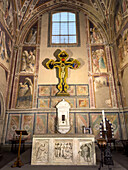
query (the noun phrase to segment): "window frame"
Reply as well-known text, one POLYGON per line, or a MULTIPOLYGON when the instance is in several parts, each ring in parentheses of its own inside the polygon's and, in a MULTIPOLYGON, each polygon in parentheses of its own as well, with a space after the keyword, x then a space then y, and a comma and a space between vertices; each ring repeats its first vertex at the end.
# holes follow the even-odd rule
MULTIPOLYGON (((49 22, 48 37, 48 45, 49 47, 53 46, 51 47, 62 46, 79 46, 80 44, 80 38, 79 31, 80 33, 79 28, 79 13, 77 11, 71 10, 61 10, 63 9, 59 10, 53 11, 49 13, 49 22), (76 43, 52 43, 52 15, 56 13, 60 13, 61 12, 68 12, 76 14, 75 15, 76 23, 75 21, 76 25, 76 43)), ((70 36, 70 34, 67 35, 70 36)), ((61 36, 60 34, 59 36, 61 36)))

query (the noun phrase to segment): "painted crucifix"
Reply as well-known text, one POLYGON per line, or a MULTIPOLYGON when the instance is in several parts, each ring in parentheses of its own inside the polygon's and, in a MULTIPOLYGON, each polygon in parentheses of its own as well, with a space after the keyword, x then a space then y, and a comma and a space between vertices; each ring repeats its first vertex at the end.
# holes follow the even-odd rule
POLYGON ((67 90, 69 87, 67 83, 66 84, 66 80, 68 76, 68 68, 75 69, 76 69, 80 66, 80 62, 79 61, 75 59, 66 61, 67 57, 68 59, 68 55, 65 51, 61 51, 58 55, 59 61, 50 60, 46 63, 46 67, 49 69, 58 68, 59 70, 59 81, 58 88, 59 92, 55 95, 60 96, 69 96, 69 92, 68 94, 67 90))

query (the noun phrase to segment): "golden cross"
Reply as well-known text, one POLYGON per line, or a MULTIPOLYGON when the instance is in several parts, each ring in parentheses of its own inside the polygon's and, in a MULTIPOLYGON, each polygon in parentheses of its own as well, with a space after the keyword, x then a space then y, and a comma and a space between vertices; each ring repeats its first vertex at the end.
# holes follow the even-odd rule
POLYGON ((48 69, 59 68, 59 81, 58 88, 59 92, 55 95, 62 96, 69 96, 69 93, 67 93, 67 89, 69 88, 68 83, 67 85, 66 80, 68 76, 68 68, 75 69, 76 69, 80 66, 80 62, 78 60, 74 59, 71 62, 70 60, 66 61, 67 57, 68 59, 68 55, 65 51, 61 51, 58 55, 58 59, 59 57, 60 61, 49 60, 46 64, 46 66, 48 69))

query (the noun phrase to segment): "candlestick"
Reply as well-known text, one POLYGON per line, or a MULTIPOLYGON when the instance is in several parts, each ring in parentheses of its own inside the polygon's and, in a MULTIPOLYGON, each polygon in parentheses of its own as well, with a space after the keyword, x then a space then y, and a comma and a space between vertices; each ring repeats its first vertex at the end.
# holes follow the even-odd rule
POLYGON ((103 120, 104 131, 106 131, 106 126, 105 117, 104 110, 102 110, 102 114, 103 120))

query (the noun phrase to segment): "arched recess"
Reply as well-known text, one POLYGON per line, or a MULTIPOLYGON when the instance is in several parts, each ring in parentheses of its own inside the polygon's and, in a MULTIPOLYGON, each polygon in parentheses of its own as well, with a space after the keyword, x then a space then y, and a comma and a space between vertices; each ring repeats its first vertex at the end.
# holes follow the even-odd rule
MULTIPOLYGON (((31 27, 38 21, 39 21, 41 22, 41 18, 43 14, 47 13, 49 10, 64 9, 72 9, 72 8, 82 12, 87 16, 88 20, 89 20, 97 27, 101 34, 104 40, 104 44, 108 45, 109 43, 109 35, 107 33, 107 29, 106 29, 104 24, 102 23, 104 22, 103 18, 99 13, 99 12, 95 10, 95 9, 90 6, 85 4, 81 5, 79 5, 79 1, 75 1, 78 2, 74 4, 73 3, 69 3, 68 5, 65 3, 59 2, 56 4, 50 5, 46 8, 45 9, 43 5, 38 8, 36 8, 33 12, 31 16, 31 18, 29 18, 22 23, 19 32, 19 37, 17 39, 16 45, 22 48, 25 39, 31 27)), ((37 44, 39 47, 38 41, 37 44)), ((19 57, 21 57, 20 54, 19 57)))
POLYGON ((84 14, 88 16, 88 19, 92 21, 96 26, 99 30, 100 28, 101 33, 105 35, 105 42, 108 43, 109 41, 109 36, 105 27, 104 23, 104 19, 102 15, 100 15, 100 14, 97 10, 90 6, 84 3, 77 1, 75 2, 77 3, 67 3, 69 4, 62 2, 54 3, 50 5, 49 3, 46 3, 46 6, 42 5, 39 7, 34 9, 32 13, 30 18, 27 19, 21 24, 19 32, 19 38, 17 38, 17 40, 16 44, 19 45, 19 44, 23 43, 23 37, 25 37, 28 31, 31 26, 32 22, 34 24, 42 15, 50 10, 54 10, 59 8, 62 9, 62 7, 66 9, 72 9, 72 8, 83 12, 84 14))

